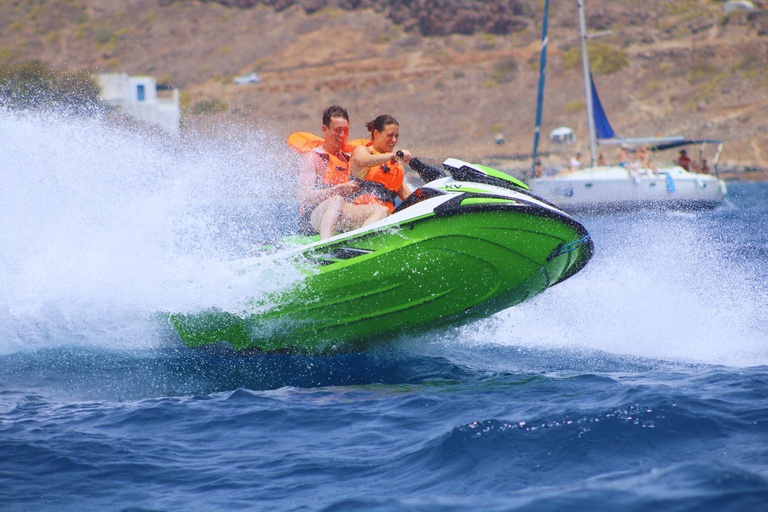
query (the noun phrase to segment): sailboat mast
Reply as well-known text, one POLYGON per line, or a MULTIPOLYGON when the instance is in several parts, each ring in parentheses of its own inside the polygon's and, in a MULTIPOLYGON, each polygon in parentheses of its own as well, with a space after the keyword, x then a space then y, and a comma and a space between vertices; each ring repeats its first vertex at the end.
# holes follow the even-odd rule
POLYGON ((531 176, 535 176, 535 164, 537 157, 537 149, 539 142, 541 130, 543 101, 546 72, 546 63, 548 40, 548 10, 549 0, 545 0, 542 31, 542 43, 540 55, 539 78, 536 113, 531 168, 531 176))
POLYGON ((583 0, 577 0, 578 5, 581 47, 584 78, 586 103, 588 119, 588 125, 590 144, 591 162, 591 166, 595 167, 596 159, 596 140, 591 84, 588 60, 587 45, 587 34, 583 0))

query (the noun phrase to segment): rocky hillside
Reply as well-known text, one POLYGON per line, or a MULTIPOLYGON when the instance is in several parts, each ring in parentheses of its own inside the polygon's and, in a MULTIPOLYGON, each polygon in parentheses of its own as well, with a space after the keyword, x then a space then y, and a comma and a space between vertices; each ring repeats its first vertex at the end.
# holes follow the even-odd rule
MULTIPOLYGON (((344 104, 352 115, 352 137, 365 137, 364 122, 383 112, 401 120, 401 145, 425 157, 440 158, 449 155, 476 158, 531 152, 534 123, 543 2, 519 0, 484 1, 480 0, 126 0, 0 0, 0 65, 38 59, 58 67, 153 75, 162 82, 182 87, 187 130, 202 130, 226 122, 267 130, 281 137, 295 130, 319 131, 319 114, 328 103, 344 104), (245 85, 233 84, 233 77, 256 70, 263 82, 245 85), (501 134, 505 144, 494 143, 501 134)), ((610 35, 590 40, 590 53, 597 89, 618 136, 680 135, 727 140, 722 159, 728 166, 768 167, 768 11, 725 13, 722 2, 703 0, 664 1, 586 0, 589 31, 611 31, 610 35)), ((543 133, 561 125, 574 128, 579 142, 563 151, 589 151, 579 48, 576 0, 550 3, 550 31, 543 133)), ((552 162, 557 163, 559 148, 544 142, 542 151, 553 151, 552 162)))

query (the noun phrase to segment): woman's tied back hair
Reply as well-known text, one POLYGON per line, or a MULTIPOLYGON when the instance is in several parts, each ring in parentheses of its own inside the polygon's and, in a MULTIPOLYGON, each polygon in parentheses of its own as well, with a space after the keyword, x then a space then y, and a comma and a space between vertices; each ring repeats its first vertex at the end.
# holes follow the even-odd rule
POLYGON ((389 115, 380 115, 375 119, 366 123, 366 128, 371 134, 372 139, 374 131, 381 132, 384 130, 385 126, 392 124, 399 126, 398 121, 393 117, 389 115))

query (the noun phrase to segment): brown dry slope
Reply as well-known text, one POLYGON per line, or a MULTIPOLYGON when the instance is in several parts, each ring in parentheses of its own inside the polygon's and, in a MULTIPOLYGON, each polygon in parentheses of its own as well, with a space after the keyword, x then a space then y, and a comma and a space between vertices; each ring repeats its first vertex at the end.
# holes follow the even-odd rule
MULTIPOLYGON (((365 136, 363 123, 379 113, 390 113, 402 121, 402 144, 424 156, 438 158, 451 154, 470 158, 502 152, 508 154, 530 152, 534 119, 541 17, 540 2, 432 0, 421 2, 387 1, 277 0, 187 1, 151 0, 1 0, 0 8, 0 64, 37 58, 58 66, 151 75, 182 87, 185 104, 192 107, 202 99, 220 99, 230 107, 223 114, 187 115, 188 129, 202 130, 223 120, 259 127, 283 136, 295 130, 317 130, 319 113, 327 103, 343 103, 352 113, 353 137, 365 136), (263 83, 243 86, 232 83, 233 76, 258 70, 263 83), (507 144, 498 147, 493 142, 497 133, 502 132, 507 144)), ((721 2, 701 0, 643 2, 587 0, 586 7, 590 30, 611 30, 613 35, 591 42, 596 84, 616 132, 623 136, 685 135, 691 137, 722 138, 728 142, 722 158, 732 165, 768 167, 768 12, 724 14, 721 2)), ((583 85, 578 56, 576 1, 552 2, 551 35, 543 132, 564 124, 575 129, 583 150, 587 140, 583 85)))

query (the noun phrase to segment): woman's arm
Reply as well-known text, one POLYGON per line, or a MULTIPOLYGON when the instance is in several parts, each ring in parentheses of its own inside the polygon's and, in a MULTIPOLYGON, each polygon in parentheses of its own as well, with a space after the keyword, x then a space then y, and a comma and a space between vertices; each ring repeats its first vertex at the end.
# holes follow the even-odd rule
POLYGON ((369 168, 394 160, 394 153, 375 154, 371 154, 367 146, 359 146, 352 152, 350 163, 350 174, 364 180, 369 168))

